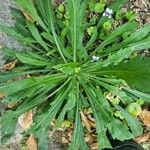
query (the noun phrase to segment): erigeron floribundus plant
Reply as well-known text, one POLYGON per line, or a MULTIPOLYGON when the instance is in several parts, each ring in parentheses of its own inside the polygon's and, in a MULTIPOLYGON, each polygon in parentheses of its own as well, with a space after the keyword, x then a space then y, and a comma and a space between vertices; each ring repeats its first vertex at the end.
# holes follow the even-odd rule
POLYGON ((117 0, 107 6, 111 11, 109 15, 105 12, 99 15, 95 33, 89 37, 86 32, 91 25, 88 21, 87 13, 89 0, 66 0, 63 4, 68 16, 61 19, 56 18, 57 13, 50 0, 14 0, 21 8, 21 10, 29 17, 24 17, 21 11, 14 9, 11 11, 16 20, 15 27, 10 28, 1 25, 0 29, 8 34, 12 36, 23 44, 29 47, 33 51, 24 51, 18 52, 5 48, 2 49, 6 56, 17 60, 17 66, 13 70, 4 72, 0 74, 0 93, 6 95, 1 102, 8 103, 17 103, 17 105, 13 110, 9 110, 4 113, 2 117, 2 141, 11 136, 14 131, 17 120, 20 115, 36 107, 36 112, 34 115, 34 122, 32 126, 25 134, 33 134, 38 140, 38 150, 47 150, 48 137, 50 124, 54 118, 56 127, 61 127, 63 120, 72 120, 74 127, 71 144, 69 146, 69 150, 88 150, 89 146, 84 139, 85 130, 81 119, 80 112, 89 106, 92 110, 96 124, 97 140, 99 144, 99 149, 108 148, 112 148, 105 132, 109 132, 113 139, 124 140, 130 139, 141 134, 143 130, 140 123, 125 109, 130 103, 134 103, 137 99, 141 99, 146 102, 150 102, 150 59, 139 56, 129 57, 135 52, 144 49, 150 48, 150 25, 144 25, 144 27, 136 31, 138 23, 134 21, 119 26, 109 33, 108 37, 103 41, 99 40, 99 32, 105 22, 112 17, 112 12, 115 13, 128 0, 117 0), (102 94, 109 91, 116 99, 110 100, 102 94), (130 31, 131 35, 124 39, 122 37, 123 33, 130 31))

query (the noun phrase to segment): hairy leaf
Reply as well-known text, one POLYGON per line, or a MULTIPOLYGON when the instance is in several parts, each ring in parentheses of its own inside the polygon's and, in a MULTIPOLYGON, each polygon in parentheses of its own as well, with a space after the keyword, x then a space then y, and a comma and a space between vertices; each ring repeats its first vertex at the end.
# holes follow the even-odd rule
POLYGON ((131 87, 135 88, 144 92, 146 92, 150 93, 150 70, 149 68, 150 62, 149 58, 144 58, 136 57, 138 58, 134 58, 126 62, 122 62, 115 66, 111 66, 106 68, 103 70, 102 70, 100 74, 112 76, 114 76, 118 78, 124 79, 131 87))

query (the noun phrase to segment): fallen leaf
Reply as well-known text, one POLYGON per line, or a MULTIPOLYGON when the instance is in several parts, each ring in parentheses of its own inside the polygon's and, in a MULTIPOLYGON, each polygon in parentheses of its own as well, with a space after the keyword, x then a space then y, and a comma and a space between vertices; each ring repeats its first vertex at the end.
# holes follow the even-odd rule
POLYGON ((62 143, 67 144, 69 143, 69 140, 67 138, 63 137, 62 138, 62 143))
POLYGON ((5 95, 2 93, 0 93, 0 99, 4 97, 5 95))
POLYGON ((92 137, 90 133, 86 133, 85 136, 85 138, 84 138, 86 142, 89 142, 93 141, 92 137))
POLYGON ((9 63, 4 65, 3 68, 7 70, 9 70, 13 69, 16 65, 16 61, 17 63, 16 59, 15 61, 13 61, 9 63))
POLYGON ((98 148, 98 143, 93 143, 90 145, 91 149, 92 150, 97 150, 98 148))
POLYGON ((147 142, 150 138, 150 131, 147 132, 136 138, 135 139, 136 142, 140 144, 143 143, 147 142))
POLYGON ((30 111, 23 114, 19 117, 18 122, 25 131, 27 129, 30 128, 31 124, 32 126, 33 120, 33 114, 31 109, 30 111))
POLYGON ((90 122, 81 110, 80 112, 82 121, 85 126, 90 133, 91 131, 91 126, 90 122))
POLYGON ((146 127, 147 126, 149 129, 150 127, 150 111, 149 111, 145 109, 144 109, 141 114, 140 117, 146 127))
POLYGON ((26 143, 28 150, 37 150, 37 142, 33 135, 29 135, 31 136, 27 139, 26 143))

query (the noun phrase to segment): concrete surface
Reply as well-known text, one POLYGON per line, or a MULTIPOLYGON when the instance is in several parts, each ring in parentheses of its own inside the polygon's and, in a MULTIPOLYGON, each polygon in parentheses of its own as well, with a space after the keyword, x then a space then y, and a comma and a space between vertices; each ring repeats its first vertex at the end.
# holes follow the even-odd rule
MULTIPOLYGON (((10 13, 10 9, 9 8, 10 6, 13 7, 15 6, 13 2, 11 1, 13 0, 0 0, 0 23, 1 25, 12 26, 14 25, 14 21, 10 13)), ((4 33, 0 33, 0 44, 7 46, 8 48, 17 49, 21 48, 20 44, 16 41, 10 37, 9 37, 4 33)), ((5 62, 4 55, 3 56, 2 52, 0 52, 0 69, 5 62)))

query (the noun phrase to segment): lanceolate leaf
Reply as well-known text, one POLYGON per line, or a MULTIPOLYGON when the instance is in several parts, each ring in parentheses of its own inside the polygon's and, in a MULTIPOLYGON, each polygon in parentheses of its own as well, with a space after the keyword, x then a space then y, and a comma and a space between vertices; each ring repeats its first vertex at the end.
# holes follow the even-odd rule
POLYGON ((23 44, 32 43, 36 42, 30 37, 23 37, 25 36, 21 34, 16 31, 15 28, 11 27, 7 27, 2 25, 0 25, 0 32, 3 32, 17 40, 23 44))
POLYGON ((108 8, 110 8, 114 11, 120 10, 122 6, 126 5, 124 4, 126 3, 130 0, 125 0, 119 1, 121 0, 116 0, 114 1, 108 5, 108 8))
POLYGON ((109 44, 116 40, 116 38, 119 38, 117 37, 127 31, 134 29, 138 26, 137 22, 130 22, 128 23, 127 23, 119 27, 118 27, 110 34, 108 38, 97 47, 95 51, 101 50, 102 49, 109 44))
POLYGON ((146 102, 149 103, 150 101, 150 94, 144 93, 140 91, 136 90, 133 90, 129 88, 125 87, 124 88, 125 90, 130 93, 138 97, 139 98, 140 98, 146 102))
POLYGON ((27 23, 28 28, 30 31, 32 35, 43 48, 47 51, 49 51, 49 47, 48 49, 47 45, 43 40, 39 32, 35 26, 34 24, 29 21, 25 22, 27 23))
POLYGON ((29 13, 34 20, 38 22, 36 23, 39 23, 43 28, 43 29, 47 31, 47 28, 45 24, 40 17, 37 12, 36 8, 34 6, 33 2, 29 0, 15 0, 16 3, 23 8, 25 12, 29 13))
MULTIPOLYGON (((84 18, 85 13, 85 9, 87 5, 88 0, 83 1, 83 2, 80 0, 67 0, 68 6, 69 16, 71 20, 70 24, 71 36, 72 41, 73 57, 73 61, 76 62, 77 60, 77 50, 79 51, 78 53, 80 53, 81 49, 79 49, 80 44, 82 43, 82 39, 79 39, 83 37, 83 29, 82 22, 84 18)), ((85 56, 86 52, 85 51, 83 56, 85 56)))
POLYGON ((114 140, 115 139, 122 141, 127 140, 133 138, 133 136, 129 130, 130 129, 126 126, 120 121, 118 119, 112 118, 112 120, 110 124, 108 126, 109 131, 111 134, 114 140))
POLYGON ((44 73, 45 71, 45 73, 51 71, 49 70, 33 70, 31 71, 19 72, 15 71, 17 72, 9 72, 1 73, 0 76, 0 82, 4 82, 8 80, 12 80, 11 79, 21 76, 20 77, 27 75, 34 74, 44 73))
POLYGON ((56 33, 54 23, 54 15, 52 6, 52 2, 48 0, 44 0, 46 1, 43 1, 44 6, 47 11, 46 11, 48 26, 49 26, 49 30, 50 30, 52 34, 56 45, 59 53, 60 53, 61 56, 65 63, 66 62, 67 62, 66 58, 64 57, 63 50, 64 48, 57 34, 56 33))
POLYGON ((20 53, 16 54, 17 58, 23 63, 30 65, 39 66, 53 66, 53 63, 49 62, 46 60, 45 61, 38 59, 33 56, 28 55, 30 54, 24 53, 20 53))
MULTIPOLYGON (((69 150, 79 150, 77 149, 86 150, 84 149, 88 150, 89 150, 89 149, 86 143, 85 144, 83 129, 81 121, 80 112, 81 106, 81 102, 78 96, 80 95, 76 95, 77 102, 76 103, 76 112, 75 123, 75 127, 74 127, 75 129, 73 133, 72 142, 70 146, 69 145, 69 150)), ((77 93, 79 93, 79 90, 77 85, 77 93)))
POLYGON ((126 62, 122 62, 119 64, 115 66, 111 66, 102 70, 100 74, 112 76, 114 76, 118 78, 124 79, 131 87, 135 88, 144 92, 146 92, 150 93, 150 70, 149 65, 150 67, 150 62, 149 58, 144 58, 136 57, 138 58, 134 58, 126 62))
POLYGON ((107 121, 102 119, 103 118, 103 114, 102 114, 97 111, 100 109, 100 104, 98 108, 97 106, 97 103, 95 102, 96 98, 95 100, 93 93, 87 89, 90 87, 86 87, 86 84, 85 86, 83 82, 82 84, 84 88, 88 98, 92 107, 93 113, 94 113, 94 117, 96 122, 96 130, 98 135, 99 149, 107 148, 111 148, 111 146, 107 138, 106 133, 106 124, 110 121, 111 120, 107 120, 108 121, 107 123, 105 122, 107 121))
MULTIPOLYGON (((37 137, 39 140, 39 145, 40 143, 39 148, 39 149, 43 150, 47 150, 45 145, 44 147, 42 142, 40 142, 41 140, 43 141, 43 139, 42 138, 44 137, 41 138, 40 139, 39 132, 42 132, 43 129, 47 129, 49 127, 50 123, 52 120, 53 119, 54 119, 57 113, 61 106, 66 95, 70 89, 70 85, 65 91, 63 90, 60 91, 59 94, 58 93, 56 97, 54 97, 53 103, 51 103, 50 107, 46 112, 41 115, 37 117, 35 121, 36 123, 29 132, 31 132, 32 134, 32 132, 36 134, 34 135, 38 135, 37 137)), ((49 139, 44 139, 47 140, 49 139)))
POLYGON ((58 118, 56 122, 56 127, 59 127, 57 128, 61 127, 61 125, 64 119, 66 112, 73 109, 75 107, 76 103, 76 96, 75 91, 71 91, 68 96, 67 101, 63 109, 58 118))
POLYGON ((126 120, 131 129, 133 135, 136 137, 142 134, 143 130, 143 129, 140 123, 133 117, 125 110, 119 106, 117 106, 117 109, 120 110, 123 116, 126 120))
POLYGON ((12 134, 14 132, 16 123, 19 116, 14 113, 16 112, 12 111, 7 111, 7 113, 3 114, 3 117, 1 119, 1 127, 2 125, 1 129, 1 133, 2 133, 1 137, 2 143, 4 143, 8 140, 7 137, 10 137, 12 134))
POLYGON ((137 42, 149 35, 150 29, 150 25, 149 24, 145 24, 144 27, 138 30, 132 34, 131 35, 131 36, 126 39, 122 42, 122 44, 133 43, 137 42))
POLYGON ((45 86, 49 83, 54 82, 61 81, 64 77, 61 73, 59 77, 59 74, 58 76, 54 75, 56 76, 51 76, 37 77, 33 77, 29 78, 16 81, 11 83, 1 84, 0 91, 1 92, 5 94, 6 96, 8 95, 12 95, 10 94, 16 93, 23 90, 33 86, 36 85, 41 84, 45 84, 45 86))

